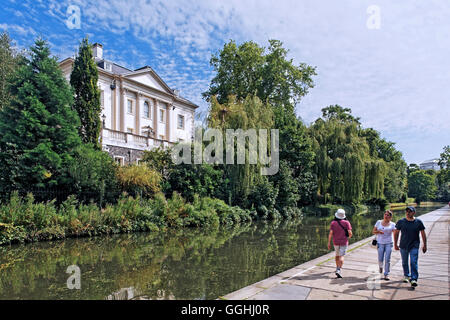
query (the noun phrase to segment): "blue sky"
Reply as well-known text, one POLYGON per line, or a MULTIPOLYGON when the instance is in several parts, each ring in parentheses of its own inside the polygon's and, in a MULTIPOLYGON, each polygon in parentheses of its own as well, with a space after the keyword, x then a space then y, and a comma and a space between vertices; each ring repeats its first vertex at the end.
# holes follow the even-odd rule
POLYGON ((199 117, 205 114, 207 107, 200 94, 206 90, 214 74, 209 62, 211 55, 221 49, 224 43, 233 38, 238 44, 251 39, 263 47, 268 45, 267 39, 280 39, 296 64, 303 62, 316 67, 315 86, 297 106, 297 112, 308 125, 321 115, 321 108, 334 104, 350 107, 354 115, 360 117, 364 127, 373 127, 386 139, 394 142, 408 163, 417 163, 440 156, 444 145, 450 144, 450 18, 450 2, 438 0, 420 1, 350 0, 285 0, 273 1, 253 0, 155 1, 133 0, 121 1, 107 0, 20 1, 2 0, 3 9, 0 13, 0 30, 7 30, 19 48, 28 48, 39 34, 48 40, 54 54, 63 59, 74 54, 81 39, 87 34, 91 42, 103 43, 105 58, 130 68, 138 68, 148 64, 173 88, 179 89, 182 95, 199 105, 199 117), (80 8, 80 29, 70 29, 66 23, 70 15, 69 5, 80 8), (372 21, 377 21, 376 28, 370 28, 372 21), (377 10, 374 17, 373 5, 377 10))

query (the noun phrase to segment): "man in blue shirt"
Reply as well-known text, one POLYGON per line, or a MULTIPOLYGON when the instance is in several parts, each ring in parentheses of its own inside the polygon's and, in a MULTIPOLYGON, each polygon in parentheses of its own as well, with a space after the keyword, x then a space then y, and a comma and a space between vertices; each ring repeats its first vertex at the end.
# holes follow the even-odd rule
POLYGON ((400 250, 402 260, 402 264, 405 278, 402 280, 406 283, 410 282, 412 287, 417 287, 418 271, 418 257, 420 244, 419 233, 421 234, 423 242, 423 253, 427 252, 427 243, 425 231, 425 228, 422 221, 413 217, 416 211, 414 207, 410 206, 406 208, 406 217, 398 221, 396 225, 396 230, 394 230, 394 246, 395 250, 400 250), (398 245, 398 238, 401 231, 400 249, 398 245), (408 263, 408 258, 410 259, 411 274, 408 263))

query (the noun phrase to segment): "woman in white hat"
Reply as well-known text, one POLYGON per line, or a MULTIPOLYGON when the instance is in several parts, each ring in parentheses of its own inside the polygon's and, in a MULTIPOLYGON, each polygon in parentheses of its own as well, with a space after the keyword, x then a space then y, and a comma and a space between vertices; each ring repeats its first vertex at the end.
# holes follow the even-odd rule
POLYGON ((335 273, 338 278, 342 278, 341 273, 341 269, 343 265, 344 261, 344 256, 346 252, 348 245, 348 239, 352 237, 352 228, 350 222, 346 220, 345 209, 338 209, 335 214, 335 219, 331 222, 329 235, 328 240, 328 249, 331 250, 331 239, 333 239, 333 244, 335 249, 336 257, 335 255, 336 267, 336 271, 335 273))

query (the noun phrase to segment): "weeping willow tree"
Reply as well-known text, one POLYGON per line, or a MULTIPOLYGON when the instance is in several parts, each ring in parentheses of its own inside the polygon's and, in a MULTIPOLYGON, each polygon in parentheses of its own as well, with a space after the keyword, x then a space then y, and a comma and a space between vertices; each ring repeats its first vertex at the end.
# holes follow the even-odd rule
MULTIPOLYGON (((240 129, 244 130, 255 129, 258 133, 258 129, 266 129, 270 130, 273 126, 274 122, 272 109, 269 105, 265 104, 256 96, 249 95, 243 100, 237 101, 234 96, 230 96, 228 103, 220 104, 214 96, 210 101, 210 107, 207 120, 209 128, 220 129, 224 140, 222 145, 226 147, 226 130, 231 129, 235 130, 240 129)), ((253 186, 261 184, 266 178, 260 174, 261 165, 259 161, 255 164, 250 164, 249 159, 250 141, 246 138, 245 147, 245 164, 237 164, 237 152, 234 153, 234 165, 224 165, 224 170, 225 180, 228 184, 227 188, 228 194, 228 203, 235 205, 246 206, 248 197, 251 191, 253 186)), ((234 141, 234 148, 236 148, 236 141, 234 141)), ((267 145, 270 146, 269 140, 267 145)), ((270 139, 270 134, 267 138, 270 139)), ((224 157, 224 164, 226 162, 224 157)))
POLYGON ((357 203, 375 198, 382 198, 386 173, 386 164, 384 160, 371 155, 369 143, 361 133, 361 125, 358 118, 352 117, 350 109, 336 105, 322 109, 322 118, 317 119, 310 129, 314 150, 316 154, 315 165, 315 170, 318 186, 318 197, 321 202, 344 203, 357 203))

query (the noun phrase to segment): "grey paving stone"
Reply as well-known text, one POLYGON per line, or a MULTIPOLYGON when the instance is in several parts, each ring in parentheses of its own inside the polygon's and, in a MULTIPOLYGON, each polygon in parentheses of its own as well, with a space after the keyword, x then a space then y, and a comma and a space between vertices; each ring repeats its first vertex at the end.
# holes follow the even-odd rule
POLYGON ((247 300, 306 300, 308 295, 311 290, 311 288, 295 285, 286 284, 282 284, 275 287, 270 288, 259 293, 255 295, 247 300))

